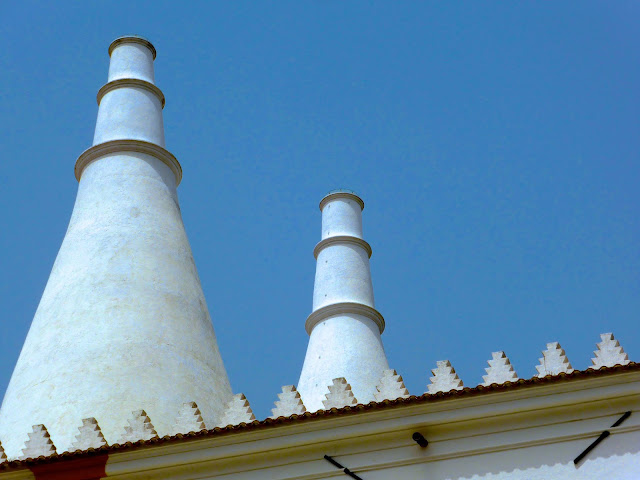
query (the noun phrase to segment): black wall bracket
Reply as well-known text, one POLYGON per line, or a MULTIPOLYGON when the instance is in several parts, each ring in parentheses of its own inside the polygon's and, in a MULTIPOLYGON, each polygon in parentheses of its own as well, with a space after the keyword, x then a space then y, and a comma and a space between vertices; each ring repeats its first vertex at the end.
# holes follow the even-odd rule
POLYGON ((427 447, 429 442, 427 440, 420 432, 417 432, 413 433, 412 438, 420 447, 425 448, 427 447))

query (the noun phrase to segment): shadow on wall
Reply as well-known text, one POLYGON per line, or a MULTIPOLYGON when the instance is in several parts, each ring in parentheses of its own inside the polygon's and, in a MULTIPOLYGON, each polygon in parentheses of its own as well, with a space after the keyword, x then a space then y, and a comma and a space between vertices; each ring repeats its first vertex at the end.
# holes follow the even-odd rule
POLYGON ((419 465, 415 472, 417 478, 427 478, 431 480, 572 480, 640 480, 640 431, 623 433, 616 433, 609 436, 593 450, 576 466, 572 461, 594 441, 596 437, 557 443, 464 457, 419 465))

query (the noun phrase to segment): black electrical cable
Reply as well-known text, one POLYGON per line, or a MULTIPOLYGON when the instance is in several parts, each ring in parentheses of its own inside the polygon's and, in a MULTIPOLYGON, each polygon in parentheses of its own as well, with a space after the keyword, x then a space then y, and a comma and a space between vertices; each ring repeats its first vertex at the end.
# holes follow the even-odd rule
MULTIPOLYGON (((610 431, 606 430, 600 434, 597 439, 593 442, 581 453, 573 460, 574 465, 576 465, 591 451, 600 443, 610 435, 610 431)), ((631 415, 631 411, 627 411, 609 428, 613 428, 617 427, 621 424, 631 415)))
POLYGON ((363 479, 347 468, 343 466, 331 457, 327 455, 324 455, 324 459, 326 460, 339 469, 342 469, 345 474, 357 480, 363 480, 363 479))

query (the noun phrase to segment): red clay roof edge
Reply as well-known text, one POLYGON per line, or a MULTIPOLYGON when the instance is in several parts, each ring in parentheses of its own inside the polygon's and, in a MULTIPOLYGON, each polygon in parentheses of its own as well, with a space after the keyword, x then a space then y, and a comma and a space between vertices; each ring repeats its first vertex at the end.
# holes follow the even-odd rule
POLYGON ((0 464, 0 471, 17 469, 37 465, 81 458, 89 456, 107 454, 130 450, 141 447, 194 439, 200 439, 219 435, 246 431, 273 426, 349 414, 354 414, 363 411, 391 408, 407 405, 414 405, 430 402, 509 390, 582 379, 586 377, 596 377, 632 371, 640 371, 640 363, 631 362, 626 365, 618 365, 611 367, 602 367, 598 369, 575 370, 570 373, 562 373, 555 375, 548 375, 542 378, 536 377, 486 386, 482 385, 432 394, 426 393, 421 395, 356 405, 304 413, 299 415, 295 414, 288 417, 268 418, 261 420, 255 420, 250 423, 243 422, 237 425, 231 425, 182 434, 171 435, 121 444, 107 445, 96 449, 92 448, 85 450, 69 451, 49 456, 9 461, 0 464))

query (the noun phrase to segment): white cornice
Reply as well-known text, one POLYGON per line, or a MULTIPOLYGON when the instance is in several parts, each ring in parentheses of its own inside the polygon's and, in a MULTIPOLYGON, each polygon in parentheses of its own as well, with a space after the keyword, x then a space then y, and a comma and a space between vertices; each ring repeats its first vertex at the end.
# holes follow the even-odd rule
POLYGON ((353 314, 365 316, 375 322, 381 334, 385 328, 385 322, 382 314, 375 309, 369 306, 352 302, 341 302, 321 307, 310 314, 306 321, 305 326, 307 333, 310 334, 314 327, 320 322, 332 316, 343 314, 353 314))
POLYGON ((182 169, 180 164, 174 155, 164 148, 152 143, 140 140, 124 139, 119 139, 102 143, 94 146, 84 151, 77 160, 74 168, 76 179, 79 181, 86 166, 91 162, 101 157, 111 154, 125 152, 134 152, 146 154, 153 156, 167 165, 172 171, 176 178, 176 185, 180 184, 182 177, 182 169))

